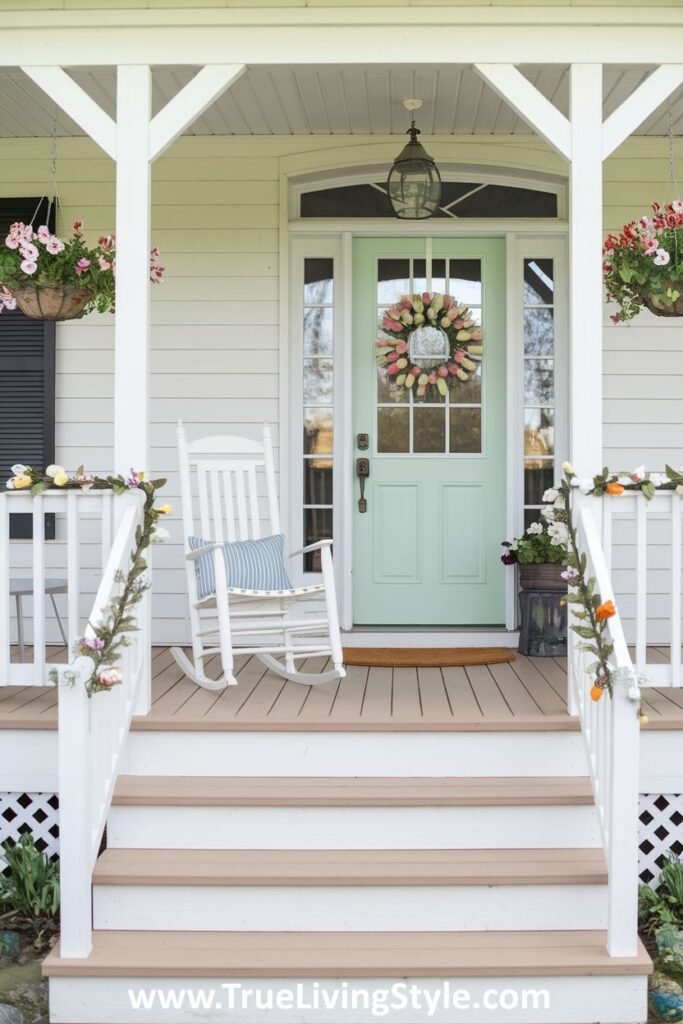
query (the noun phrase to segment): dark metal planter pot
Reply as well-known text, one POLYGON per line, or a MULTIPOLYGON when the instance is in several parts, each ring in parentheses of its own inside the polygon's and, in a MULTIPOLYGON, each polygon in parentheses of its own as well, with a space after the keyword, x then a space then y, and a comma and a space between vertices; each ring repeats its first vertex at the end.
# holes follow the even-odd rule
POLYGON ((518 649, 520 653, 535 657, 554 657, 565 656, 567 652, 567 605, 561 604, 562 598, 567 591, 567 583, 561 577, 564 566, 551 563, 519 565, 520 595, 520 636, 518 649))

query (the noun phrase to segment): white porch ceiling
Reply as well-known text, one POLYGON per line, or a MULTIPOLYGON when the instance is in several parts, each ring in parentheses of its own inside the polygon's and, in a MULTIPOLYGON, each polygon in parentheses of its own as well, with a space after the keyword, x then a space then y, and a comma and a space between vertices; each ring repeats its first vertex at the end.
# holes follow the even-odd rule
MULTIPOLYGON (((407 128, 407 115, 401 104, 404 97, 415 96, 425 101, 417 122, 425 135, 494 135, 529 134, 530 129, 471 67, 449 65, 406 68, 337 66, 325 65, 317 69, 309 67, 253 67, 189 128, 188 135, 373 135, 402 134, 407 128)), ((0 70, 0 137, 36 137, 52 135, 53 102, 18 69, 0 70)), ((605 117, 649 75, 651 68, 606 66, 604 74, 604 111, 605 117)), ((521 68, 533 84, 564 113, 568 112, 568 69, 554 66, 531 65, 521 68)), ((73 69, 73 78, 110 114, 115 115, 116 99, 115 68, 73 69)), ((195 74, 193 68, 154 68, 154 110, 157 111, 195 74)), ((665 135, 669 126, 666 104, 647 119, 635 134, 652 136, 665 135)), ((79 137, 84 132, 60 110, 58 114, 58 135, 79 137)), ((672 96, 674 130, 683 130, 683 89, 672 96)))

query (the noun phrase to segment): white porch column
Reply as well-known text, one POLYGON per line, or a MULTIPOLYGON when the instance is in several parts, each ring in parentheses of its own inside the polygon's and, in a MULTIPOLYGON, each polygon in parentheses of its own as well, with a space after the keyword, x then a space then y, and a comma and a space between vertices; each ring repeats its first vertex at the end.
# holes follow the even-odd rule
POLYGON ((149 130, 151 114, 151 70, 147 65, 132 66, 124 65, 117 68, 116 272, 114 423, 114 471, 126 474, 132 468, 149 471, 149 254, 151 243, 151 171, 149 159, 149 130))
POLYGON ((602 261, 603 225, 602 112, 602 66, 598 64, 572 64, 570 70, 570 120, 571 142, 570 189, 570 329, 569 381, 571 417, 570 426, 570 460, 580 476, 594 476, 603 466, 602 436, 603 404, 603 307, 602 261))

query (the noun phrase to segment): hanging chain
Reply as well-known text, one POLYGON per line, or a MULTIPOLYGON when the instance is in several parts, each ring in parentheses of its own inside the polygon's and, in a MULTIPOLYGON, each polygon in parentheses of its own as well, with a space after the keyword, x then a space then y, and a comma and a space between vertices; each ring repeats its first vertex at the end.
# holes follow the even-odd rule
POLYGON ((675 199, 680 199, 680 190, 676 176, 674 144, 673 119, 672 102, 670 97, 668 103, 668 140, 669 162, 667 186, 667 191, 671 185, 675 191, 675 199))
MULTIPOLYGON (((667 184, 666 188, 667 194, 670 190, 675 193, 672 201, 676 200, 680 201, 680 190, 676 176, 673 121, 672 100, 670 95, 668 102, 668 141, 669 163, 667 184)), ((678 268, 679 256, 678 229, 674 228, 673 232, 674 238, 674 266, 678 268)))
POLYGON ((46 213, 43 219, 44 223, 48 224, 54 202, 56 217, 57 206, 61 204, 59 197, 57 178, 57 149, 58 107, 55 102, 54 106, 52 130, 49 173, 46 192, 40 199, 30 222, 32 226, 43 204, 43 200, 47 201, 46 213))

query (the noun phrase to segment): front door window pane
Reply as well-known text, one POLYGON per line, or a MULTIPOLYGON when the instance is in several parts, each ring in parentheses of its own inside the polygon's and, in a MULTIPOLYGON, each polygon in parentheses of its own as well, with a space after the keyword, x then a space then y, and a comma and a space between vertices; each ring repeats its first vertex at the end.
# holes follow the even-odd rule
MULTIPOLYGON (((377 451, 381 454, 413 453, 451 455, 482 453, 482 363, 475 360, 467 381, 447 379, 448 384, 445 396, 432 385, 419 387, 419 377, 410 389, 404 386, 404 368, 397 360, 398 372, 389 375, 386 367, 378 366, 376 391, 377 409, 377 451)), ((377 265, 378 325, 377 339, 386 341, 389 348, 397 336, 381 326, 388 304, 400 301, 402 296, 420 296, 425 290, 451 295, 459 305, 468 306, 477 325, 481 322, 482 287, 481 260, 434 258, 429 265, 424 256, 410 259, 380 258, 377 265)), ((419 366, 425 379, 444 365, 449 366, 450 350, 447 336, 438 322, 432 323, 427 319, 406 338, 407 351, 400 356, 410 358, 410 365, 419 366)), ((381 360, 381 346, 377 348, 381 360)))

